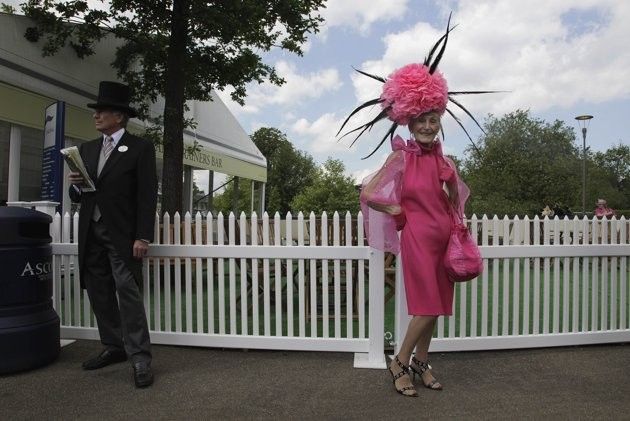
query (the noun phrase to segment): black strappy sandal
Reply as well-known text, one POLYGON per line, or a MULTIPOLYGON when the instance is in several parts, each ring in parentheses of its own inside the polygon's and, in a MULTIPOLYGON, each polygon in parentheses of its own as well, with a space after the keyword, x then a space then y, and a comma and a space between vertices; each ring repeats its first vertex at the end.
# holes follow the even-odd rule
POLYGON ((401 369, 400 373, 394 374, 390 366, 388 369, 392 377, 394 386, 397 392, 404 396, 411 397, 417 397, 418 393, 413 386, 406 386, 399 389, 396 385, 396 380, 404 376, 405 375, 409 375, 409 367, 404 365, 399 359, 398 356, 395 356, 394 360, 401 369), (404 393, 407 391, 412 391, 412 393, 404 393))
POLYGON ((409 368, 413 373, 415 380, 415 376, 418 375, 424 386, 429 389, 434 390, 442 390, 443 388, 441 384, 434 378, 429 384, 425 383, 422 377, 423 374, 428 371, 432 369, 428 362, 422 362, 418 360, 414 357, 412 357, 412 364, 410 364, 409 368))

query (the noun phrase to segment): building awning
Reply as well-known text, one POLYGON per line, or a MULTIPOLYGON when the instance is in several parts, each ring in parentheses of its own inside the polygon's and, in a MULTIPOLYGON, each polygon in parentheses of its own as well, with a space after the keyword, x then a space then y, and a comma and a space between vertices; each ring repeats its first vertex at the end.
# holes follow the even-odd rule
MULTIPOLYGON (((82 140, 89 140, 98 136, 92 122, 92 111, 85 105, 95 100, 99 81, 104 80, 117 80, 115 70, 108 64, 113 61, 115 48, 121 42, 109 36, 95 47, 96 55, 82 59, 77 58, 72 48, 65 48, 53 57, 42 57, 40 46, 26 40, 23 35, 31 21, 24 16, 0 14, 0 105, 0 120, 44 130, 44 111, 47 106, 58 100, 66 102, 66 136, 82 140)), ((197 150, 184 155, 184 164, 199 169, 206 169, 262 182, 266 181, 266 160, 219 97, 213 92, 213 101, 205 102, 190 101, 186 117, 195 119, 198 127, 184 132, 184 144, 190 146, 197 144, 197 150)), ((128 130, 138 133, 144 132, 143 121, 131 120, 128 130)), ((152 108, 152 113, 161 114, 164 101, 159 101, 152 108)), ((162 152, 158 145, 158 155, 162 152)))

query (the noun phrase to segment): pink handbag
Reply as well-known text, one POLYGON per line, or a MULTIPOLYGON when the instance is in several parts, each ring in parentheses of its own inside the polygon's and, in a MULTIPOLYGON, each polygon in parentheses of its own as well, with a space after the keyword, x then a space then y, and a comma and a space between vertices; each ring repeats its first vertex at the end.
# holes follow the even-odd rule
POLYGON ((483 271, 483 261, 478 247, 475 241, 473 240, 467 227, 454 216, 452 229, 444 259, 444 264, 448 275, 452 282, 463 282, 471 280, 479 276, 483 271))

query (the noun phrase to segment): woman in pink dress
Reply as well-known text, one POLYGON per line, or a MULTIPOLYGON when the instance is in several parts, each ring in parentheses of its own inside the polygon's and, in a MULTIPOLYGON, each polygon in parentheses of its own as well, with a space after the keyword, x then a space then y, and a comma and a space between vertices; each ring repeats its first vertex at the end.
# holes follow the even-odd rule
POLYGON ((409 374, 419 375, 424 386, 433 390, 441 390, 442 386, 433 376, 428 360, 428 350, 438 316, 452 314, 454 286, 449 279, 443 262, 451 231, 453 211, 461 216, 469 191, 459 178, 453 162, 442 154, 441 144, 437 137, 441 129, 441 117, 447 110, 463 129, 462 124, 446 106, 450 102, 463 110, 481 127, 471 114, 453 97, 460 94, 488 93, 493 91, 448 91, 446 80, 437 68, 446 46, 450 30, 450 17, 446 32, 433 47, 423 63, 411 63, 393 72, 387 79, 360 71, 364 75, 384 83, 381 95, 357 107, 342 125, 339 134, 351 118, 363 109, 379 104, 383 109, 377 117, 345 134, 359 132, 355 140, 381 120, 387 118, 394 122, 369 158, 390 137, 393 151, 381 169, 364 180, 360 198, 365 222, 365 228, 370 246, 393 254, 401 253, 408 309, 411 319, 398 355, 394 357, 389 367, 395 388, 401 395, 418 396, 409 374), (398 126, 408 126, 412 138, 407 143, 394 134, 398 126), (400 240, 396 233, 401 230, 400 240))
POLYGON ((599 198, 596 203, 595 214, 596 217, 603 218, 607 218, 609 219, 616 215, 616 212, 612 209, 608 207, 607 202, 606 200, 599 198))
POLYGON ((444 159, 437 136, 441 128, 439 111, 430 111, 412 119, 408 126, 412 137, 406 144, 397 136, 393 143, 393 151, 383 168, 363 187, 362 196, 370 208, 393 216, 397 228, 401 231, 400 244, 408 312, 412 317, 399 353, 392 361, 389 368, 397 391, 408 396, 418 396, 407 371, 419 375, 425 387, 435 390, 441 390, 442 386, 432 375, 428 361, 428 350, 438 316, 452 314, 454 287, 446 272, 443 261, 450 234, 452 221, 452 203, 449 199, 449 191, 456 191, 455 173, 444 159), (378 197, 379 185, 388 178, 387 170, 395 161, 405 161, 400 176, 400 203, 384 204, 378 197))

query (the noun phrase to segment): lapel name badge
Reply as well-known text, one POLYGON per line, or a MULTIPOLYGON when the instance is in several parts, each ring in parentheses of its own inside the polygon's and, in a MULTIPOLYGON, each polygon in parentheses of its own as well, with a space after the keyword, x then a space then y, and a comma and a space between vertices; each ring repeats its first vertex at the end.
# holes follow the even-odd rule
POLYGON ((123 146, 119 146, 118 149, 119 152, 126 152, 128 149, 129 148, 125 145, 121 145, 123 146))

